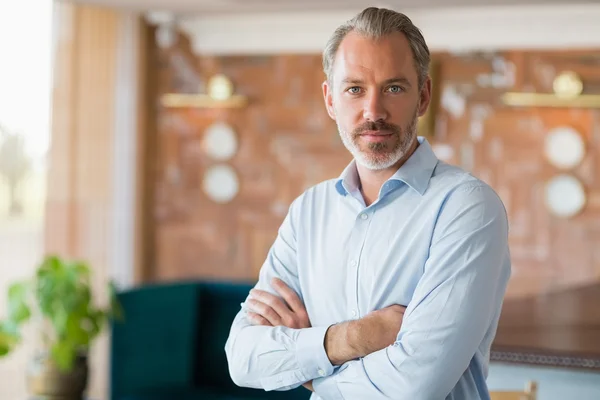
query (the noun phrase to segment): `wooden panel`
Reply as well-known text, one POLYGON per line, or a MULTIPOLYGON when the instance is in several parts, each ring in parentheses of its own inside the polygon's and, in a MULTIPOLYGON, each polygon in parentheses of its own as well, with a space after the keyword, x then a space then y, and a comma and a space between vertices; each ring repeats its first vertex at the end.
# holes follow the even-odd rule
POLYGON ((135 282, 145 282, 153 271, 154 227, 152 208, 154 203, 153 192, 155 175, 150 160, 154 160, 156 147, 156 125, 157 121, 154 117, 154 101, 156 93, 156 68, 149 68, 153 63, 155 54, 154 39, 154 30, 140 17, 138 23, 137 43, 138 47, 137 62, 137 84, 138 88, 137 99, 136 165, 135 178, 136 182, 135 227, 134 237, 135 241, 134 260, 135 266, 133 276, 135 282))
MULTIPOLYGON (((553 307, 539 306, 539 300, 566 291, 581 294, 587 300, 600 290, 600 253, 596 244, 600 242, 600 110, 531 108, 514 109, 503 106, 499 100, 506 91, 551 91, 553 78, 564 69, 574 70, 582 76, 588 93, 600 93, 600 57, 598 51, 573 52, 521 51, 494 53, 435 54, 440 70, 440 106, 435 112, 435 136, 430 140, 440 155, 446 154, 448 162, 459 165, 478 176, 496 189, 506 204, 511 225, 510 240, 514 270, 496 344, 503 352, 494 355, 507 360, 515 358, 509 354, 538 351, 545 355, 556 352, 571 358, 580 354, 600 358, 600 342, 584 339, 573 332, 583 332, 600 337, 600 316, 589 308, 591 303, 578 300, 562 302, 560 310, 574 318, 568 322, 553 318, 553 307), (569 125, 580 131, 586 143, 587 154, 582 164, 571 172, 582 181, 589 196, 589 202, 581 214, 571 219, 556 218, 545 209, 544 184, 559 171, 549 164, 543 154, 544 140, 548 130, 560 125, 569 125), (552 333, 542 339, 542 333, 566 330, 564 335, 552 333), (529 312, 513 316, 512 309, 529 312)), ((297 55, 196 57, 183 39, 176 48, 158 52, 155 65, 159 72, 159 91, 194 92, 214 73, 222 72, 234 80, 238 93, 250 96, 250 106, 238 110, 170 109, 158 108, 157 115, 158 127, 154 214, 156 247, 154 280, 173 280, 204 277, 213 279, 254 280, 292 199, 309 186, 339 174, 350 158, 324 108, 320 85, 323 79, 320 55, 297 55), (202 192, 202 177, 207 168, 216 163, 203 152, 203 131, 215 120, 224 120, 233 125, 239 134, 240 150, 229 163, 239 173, 241 188, 239 195, 228 205, 216 205, 202 192)), ((546 363, 539 357, 531 362, 546 363)))

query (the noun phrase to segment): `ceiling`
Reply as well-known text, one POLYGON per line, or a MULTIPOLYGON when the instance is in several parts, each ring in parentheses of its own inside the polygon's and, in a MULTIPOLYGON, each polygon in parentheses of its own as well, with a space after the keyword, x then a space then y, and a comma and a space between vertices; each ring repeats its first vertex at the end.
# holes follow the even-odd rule
MULTIPOLYGON (((153 11, 164 11, 189 14, 201 14, 214 13, 218 14, 248 12, 304 11, 333 10, 341 10, 358 9, 369 6, 377 6, 398 9, 410 9, 443 7, 480 6, 523 5, 548 5, 573 4, 575 1, 563 0, 386 0, 381 1, 353 0, 75 0, 76 3, 91 4, 142 12, 153 11)), ((575 3, 584 4, 593 4, 599 0, 580 0, 575 3)))

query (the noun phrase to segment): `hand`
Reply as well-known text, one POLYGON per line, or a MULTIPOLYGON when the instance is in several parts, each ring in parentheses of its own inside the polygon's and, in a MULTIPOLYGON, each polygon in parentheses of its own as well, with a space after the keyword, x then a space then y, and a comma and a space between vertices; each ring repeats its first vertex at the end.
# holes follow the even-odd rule
POLYGON ((371 312, 359 320, 346 322, 332 326, 327 330, 325 338, 325 349, 330 361, 334 365, 340 365, 351 360, 362 357, 385 348, 391 345, 395 342, 402 323, 403 316, 406 308, 399 305, 393 305, 382 309, 371 312))
POLYGON ((272 279, 272 285, 275 290, 284 300, 266 291, 255 289, 250 291, 251 298, 247 302, 249 308, 248 317, 251 323, 255 325, 274 326, 284 326, 295 329, 307 328, 311 327, 307 312, 302 302, 295 292, 287 286, 284 282, 277 278, 272 279))
MULTIPOLYGON (((247 302, 250 309, 254 311, 248 311, 248 317, 253 325, 276 326, 285 326, 289 328, 306 328, 311 327, 307 312, 302 302, 294 291, 278 278, 272 279, 272 285, 285 301, 270 293, 265 291, 254 289, 250 291, 251 297, 247 302)), ((313 392, 312 380, 303 384, 304 387, 313 392)))

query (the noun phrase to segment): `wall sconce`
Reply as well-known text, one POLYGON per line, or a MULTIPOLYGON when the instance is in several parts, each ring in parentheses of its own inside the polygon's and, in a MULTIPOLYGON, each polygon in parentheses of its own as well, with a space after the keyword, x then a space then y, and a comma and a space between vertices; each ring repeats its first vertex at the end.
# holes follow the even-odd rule
POLYGON ((209 79, 207 86, 208 94, 189 94, 169 93, 162 96, 161 101, 165 107, 176 108, 184 108, 188 107, 201 108, 240 108, 245 106, 248 102, 246 97, 242 95, 238 95, 234 94, 233 84, 229 78, 222 74, 217 74, 209 79))
POLYGON ((553 89, 554 93, 550 94, 546 93, 536 93, 508 92, 502 96, 503 103, 509 106, 518 107, 556 107, 595 108, 600 108, 600 95, 588 95, 582 94, 583 88, 583 84, 581 79, 575 72, 567 71, 558 75, 553 82, 553 89))

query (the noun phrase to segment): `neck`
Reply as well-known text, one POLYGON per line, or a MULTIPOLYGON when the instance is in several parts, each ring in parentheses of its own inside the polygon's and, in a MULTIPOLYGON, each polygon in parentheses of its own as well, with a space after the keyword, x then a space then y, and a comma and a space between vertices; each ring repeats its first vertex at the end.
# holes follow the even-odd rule
POLYGON ((412 145, 403 157, 393 165, 387 168, 379 170, 375 170, 369 169, 362 165, 357 163, 357 169, 359 178, 361 185, 361 192, 366 205, 368 206, 377 200, 381 188, 388 179, 395 174, 398 169, 405 163, 419 146, 419 142, 415 139, 412 145))

